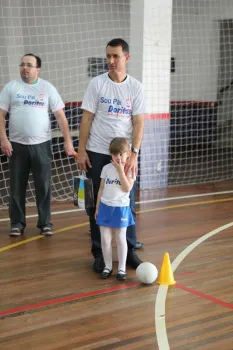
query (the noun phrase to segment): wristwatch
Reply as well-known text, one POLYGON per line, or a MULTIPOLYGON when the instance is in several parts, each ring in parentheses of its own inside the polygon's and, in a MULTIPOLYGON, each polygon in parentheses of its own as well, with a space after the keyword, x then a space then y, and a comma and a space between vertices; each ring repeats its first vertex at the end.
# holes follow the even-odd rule
POLYGON ((135 148, 132 147, 131 150, 132 152, 138 154, 139 153, 139 149, 135 148))

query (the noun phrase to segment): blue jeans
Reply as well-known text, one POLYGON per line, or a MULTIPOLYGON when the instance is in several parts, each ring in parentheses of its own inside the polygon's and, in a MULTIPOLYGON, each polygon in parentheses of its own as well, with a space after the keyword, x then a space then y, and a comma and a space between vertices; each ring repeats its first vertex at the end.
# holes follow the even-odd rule
MULTIPOLYGON (((92 168, 88 168, 87 177, 92 179, 93 185, 95 204, 96 204, 98 192, 100 185, 101 179, 100 177, 102 169, 105 165, 109 164, 111 160, 111 156, 103 154, 87 151, 90 161, 92 165, 92 168)), ((95 217, 95 213, 96 207, 94 207, 86 210, 89 217, 91 231, 92 247, 91 252, 95 258, 102 255, 101 242, 101 238, 99 226, 96 224, 95 217)), ((134 251, 136 248, 136 244, 137 240, 136 235, 136 225, 132 225, 127 228, 126 239, 127 237, 128 250, 134 251)), ((134 220, 136 222, 135 202, 136 192, 136 181, 130 193, 130 205, 134 220)))

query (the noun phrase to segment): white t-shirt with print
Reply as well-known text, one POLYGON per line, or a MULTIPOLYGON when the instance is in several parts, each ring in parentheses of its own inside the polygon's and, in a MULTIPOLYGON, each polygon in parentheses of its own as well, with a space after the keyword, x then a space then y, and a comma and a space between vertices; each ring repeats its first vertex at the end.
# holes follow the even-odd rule
POLYGON ((90 82, 83 100, 81 108, 94 114, 94 118, 92 124, 86 148, 91 151, 103 154, 109 154, 109 147, 111 140, 115 137, 125 137, 131 145, 132 141, 133 121, 133 116, 146 113, 144 93, 142 84, 134 78, 128 75, 124 81, 120 83, 113 82, 109 77, 107 72, 94 78, 90 82))
POLYGON ((104 179, 105 183, 104 184, 103 194, 102 195, 101 200, 105 205, 118 207, 129 206, 130 201, 129 196, 130 192, 125 192, 122 190, 119 175, 117 169, 110 163, 103 167, 101 174, 101 179, 104 179))
POLYGON ((42 143, 51 139, 51 124, 48 111, 49 112, 50 108, 53 113, 64 108, 64 104, 55 87, 51 83, 39 78, 36 84, 27 84, 21 79, 13 80, 6 84, 0 94, 0 108, 10 113, 9 124, 9 137, 10 141, 16 142, 27 145, 42 143))

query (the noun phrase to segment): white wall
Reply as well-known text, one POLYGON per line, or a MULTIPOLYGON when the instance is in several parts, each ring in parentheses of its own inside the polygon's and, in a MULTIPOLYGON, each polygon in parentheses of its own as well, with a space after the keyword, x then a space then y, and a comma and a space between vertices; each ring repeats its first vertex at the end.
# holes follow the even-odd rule
POLYGON ((180 101, 216 101, 217 95, 218 74, 219 64, 219 20, 233 18, 233 1, 225 0, 173 0, 173 20, 172 43, 172 55, 176 60, 176 72, 171 75, 171 100, 180 101))

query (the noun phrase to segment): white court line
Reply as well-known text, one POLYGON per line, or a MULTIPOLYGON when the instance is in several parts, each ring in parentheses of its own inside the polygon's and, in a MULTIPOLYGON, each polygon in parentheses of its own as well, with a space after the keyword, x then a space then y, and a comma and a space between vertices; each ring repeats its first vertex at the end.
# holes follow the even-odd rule
POLYGON ((168 201, 172 200, 185 199, 193 198, 207 196, 217 195, 221 195, 226 194, 233 193, 233 189, 232 191, 228 191, 214 192, 206 193, 191 195, 181 196, 175 197, 171 197, 158 199, 143 201, 136 202, 136 204, 152 203, 155 202, 168 201))
MULTIPOLYGON (((85 209, 71 209, 73 210, 68 210, 62 211, 52 212, 51 215, 56 215, 70 213, 75 212, 82 211, 85 209)), ((38 217, 38 214, 34 214, 32 215, 28 215, 26 216, 27 220, 29 218, 33 218, 38 217)), ((2 218, 4 219, 0 219, 0 222, 3 222, 11 220, 8 218, 2 218)))
MULTIPOLYGON (((158 289, 155 306, 155 324, 157 340, 159 350, 170 350, 169 342, 167 336, 165 316, 165 306, 168 289, 168 286, 160 285, 158 289)), ((175 259, 172 264, 172 268, 173 272, 174 272, 191 251, 195 249, 195 248, 206 240, 220 232, 228 228, 233 226, 233 222, 232 222, 225 225, 221 226, 210 232, 204 235, 195 241, 183 250, 175 259)))
MULTIPOLYGON (((213 192, 200 194, 190 195, 174 197, 163 198, 151 200, 142 201, 134 202, 137 204, 143 204, 159 202, 166 201, 184 199, 188 199, 206 196, 219 195, 228 194, 233 193, 233 190, 231 191, 213 192)), ((75 212, 82 211, 84 210, 82 209, 71 209, 73 210, 68 210, 52 212, 51 215, 57 215, 75 212)), ((27 218, 34 218, 38 216, 37 214, 33 214, 35 215, 29 215, 25 217, 27 218)), ((0 221, 1 222, 9 221, 9 218, 2 218, 0 221)))

